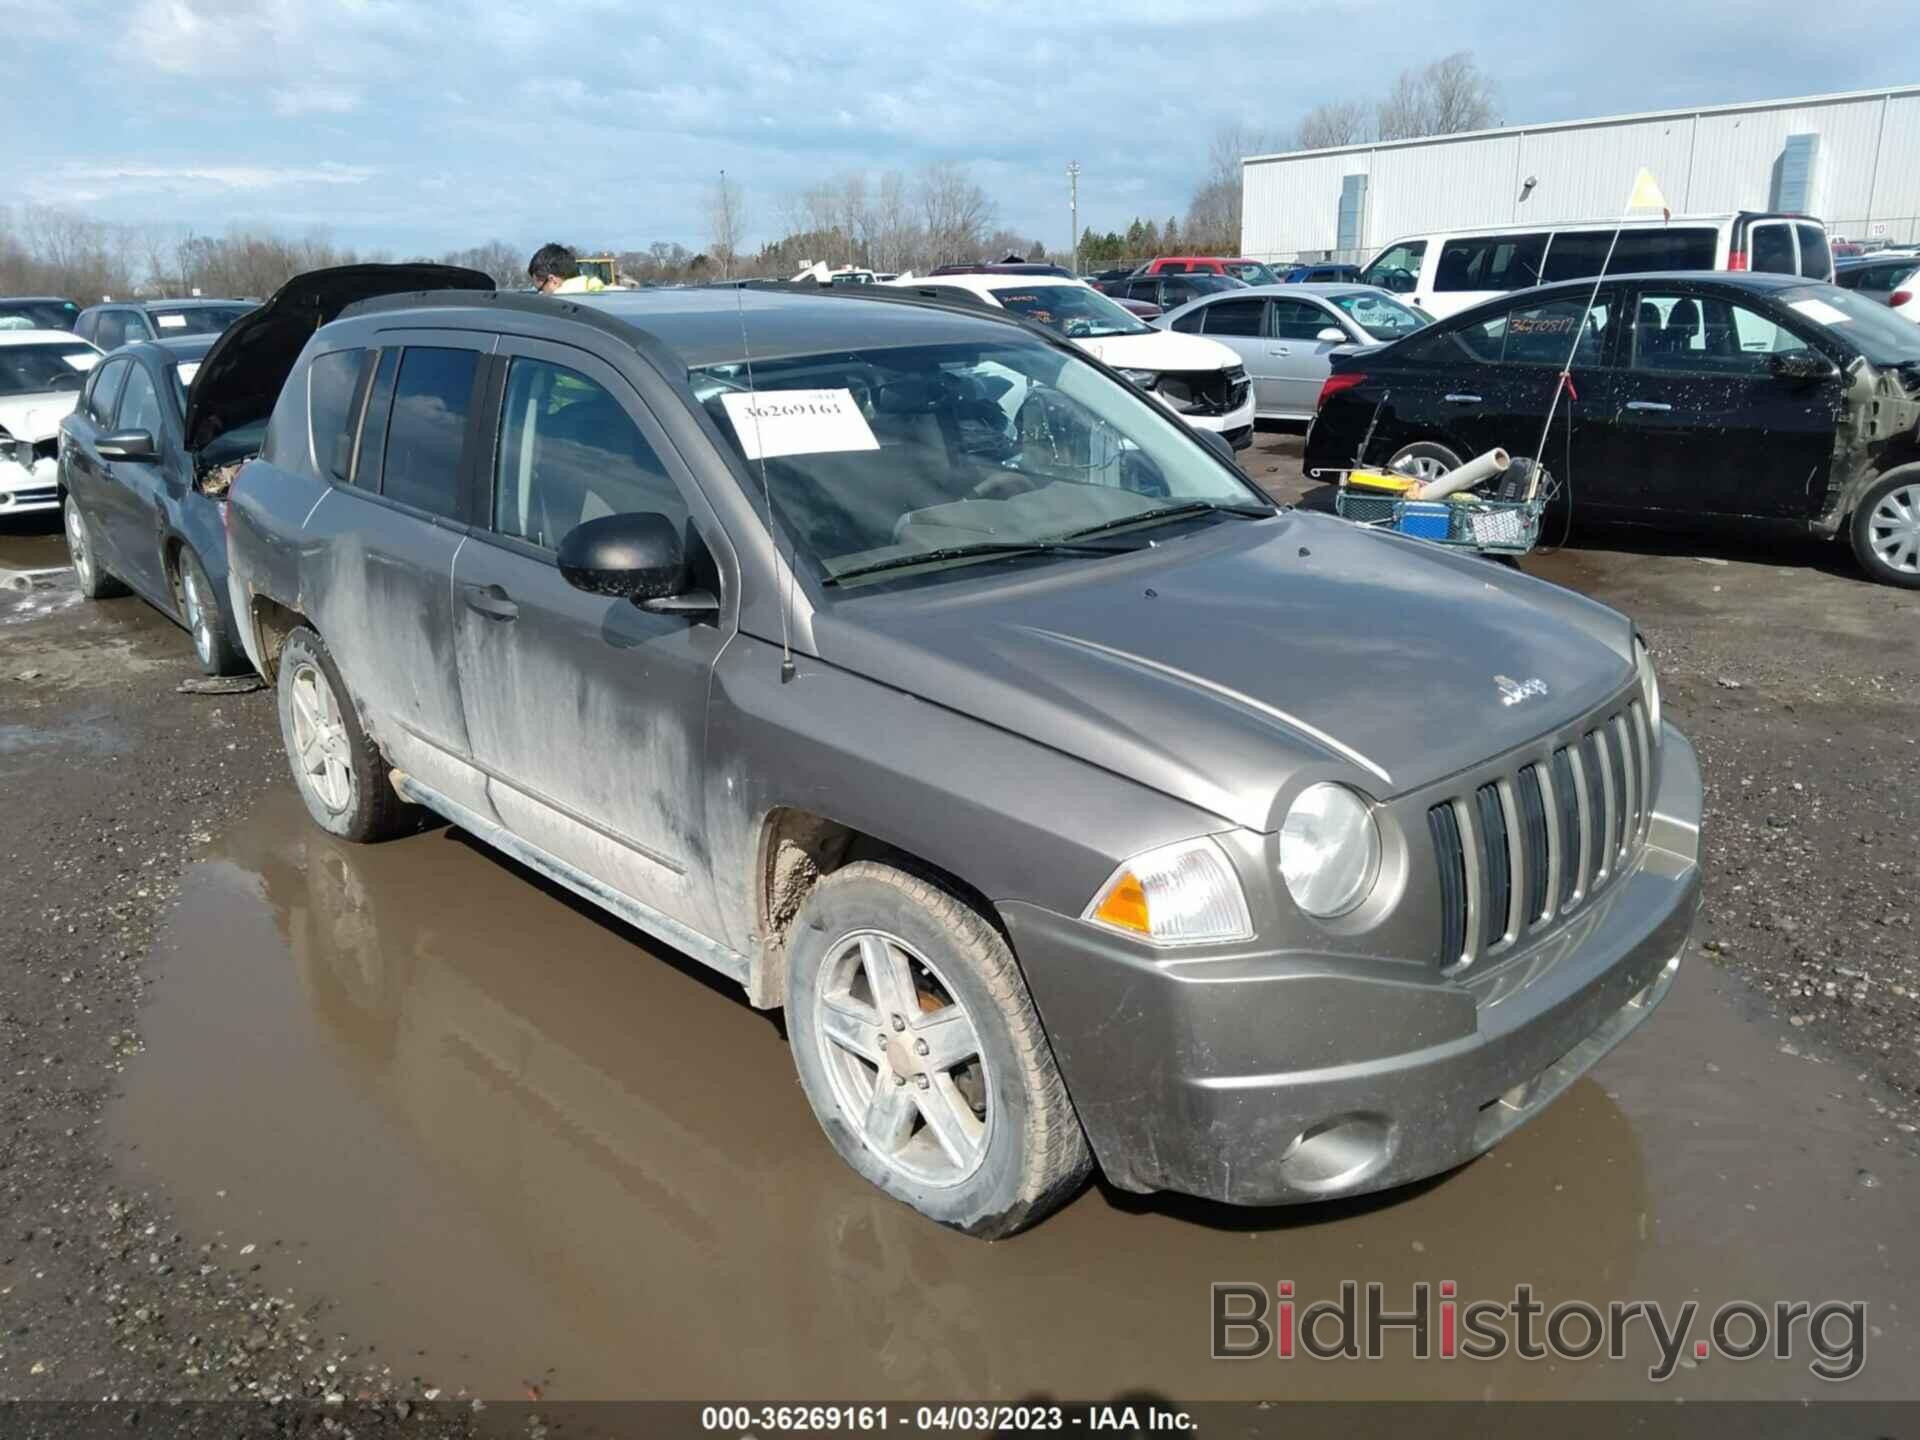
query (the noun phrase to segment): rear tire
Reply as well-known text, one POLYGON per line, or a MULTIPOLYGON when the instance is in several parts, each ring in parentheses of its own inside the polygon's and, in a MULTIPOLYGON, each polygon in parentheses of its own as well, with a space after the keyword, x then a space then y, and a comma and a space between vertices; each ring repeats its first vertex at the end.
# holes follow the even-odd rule
POLYGON ((1905 588, 1920 588, 1920 466, 1907 465, 1890 472, 1865 493, 1854 511, 1849 534, 1856 559, 1868 576, 1877 582, 1905 588))
POLYGON ((358 843, 386 839, 412 827, 413 811, 392 788, 389 766, 363 730, 349 694, 323 641, 310 628, 298 627, 288 636, 278 659, 278 700, 283 737, 296 786, 315 822, 330 833, 358 843))
POLYGON ((1000 932, 966 901, 928 877, 874 862, 853 862, 821 880, 792 923, 786 1009, 787 1029, 803 1089, 831 1142, 848 1164, 881 1190, 941 1223, 981 1238, 1003 1238, 1038 1221, 1076 1194, 1092 1166, 1089 1149, 1017 964, 1000 932))
POLYGON ((91 526, 72 494, 67 493, 62 504, 63 524, 69 556, 77 577, 79 591, 84 597, 95 600, 122 596, 129 593, 128 588, 104 569, 99 560, 91 526))
POLYGON ((191 548, 183 546, 179 552, 177 581, 182 615, 194 644, 196 657, 205 673, 214 676, 243 674, 252 667, 234 642, 218 602, 217 596, 201 562, 191 548))
POLYGON ((1432 441, 1415 441, 1401 447, 1388 462, 1387 468, 1416 476, 1424 482, 1436 479, 1461 465, 1463 459, 1448 446, 1432 441))

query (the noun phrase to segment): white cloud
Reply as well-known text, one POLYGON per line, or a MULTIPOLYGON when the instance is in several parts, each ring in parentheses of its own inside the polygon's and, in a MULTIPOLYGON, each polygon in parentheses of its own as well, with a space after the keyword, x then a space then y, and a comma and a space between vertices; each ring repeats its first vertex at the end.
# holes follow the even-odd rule
POLYGON ((275 88, 271 105, 277 115, 290 117, 307 114, 348 114, 361 107, 363 96, 358 89, 346 86, 317 83, 309 83, 275 88))
POLYGON ((96 196, 119 190, 149 190, 188 186, 214 186, 237 192, 309 185, 362 185, 378 172, 370 167, 325 162, 317 166, 289 167, 242 165, 171 166, 136 163, 116 166, 74 165, 60 167, 47 178, 57 194, 65 186, 86 187, 96 196))

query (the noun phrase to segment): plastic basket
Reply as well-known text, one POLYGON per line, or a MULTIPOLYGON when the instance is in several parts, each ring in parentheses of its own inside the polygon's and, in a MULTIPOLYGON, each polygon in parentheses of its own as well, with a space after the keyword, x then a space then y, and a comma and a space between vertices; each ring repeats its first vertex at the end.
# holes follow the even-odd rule
POLYGON ((1477 497, 1440 503, 1412 502, 1340 488, 1335 495, 1335 513, 1351 522, 1391 529, 1436 543, 1488 553, 1520 555, 1530 552, 1538 542, 1545 500, 1488 500, 1477 497))

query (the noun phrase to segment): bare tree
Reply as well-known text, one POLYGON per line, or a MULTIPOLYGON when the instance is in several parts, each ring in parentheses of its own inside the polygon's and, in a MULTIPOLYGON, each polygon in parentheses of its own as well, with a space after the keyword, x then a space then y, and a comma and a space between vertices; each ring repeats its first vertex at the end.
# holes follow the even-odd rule
POLYGON ((527 256, 521 249, 496 238, 483 244, 449 252, 443 256, 443 263, 474 269, 489 276, 497 287, 502 290, 517 289, 528 283, 527 256))
POLYGON ((1299 149, 1318 149, 1362 143, 1372 138, 1374 115, 1367 103, 1352 100, 1325 102, 1317 105, 1301 120, 1294 144, 1299 149))
POLYGON ((908 199, 905 176, 899 170, 888 170, 880 176, 872 212, 872 262, 877 269, 897 271, 907 269, 917 238, 908 199))
POLYGON ((1242 199, 1241 162, 1247 156, 1278 148, 1271 133, 1240 121, 1218 128, 1209 145, 1205 175, 1190 201, 1185 229, 1186 245, 1196 253, 1239 253, 1242 199))
POLYGON ((709 190, 707 206, 709 253, 712 260, 722 265, 726 278, 732 278, 734 266, 747 225, 745 201, 738 186, 722 170, 709 190))
POLYGON ((1401 71, 1388 95, 1376 108, 1376 135, 1381 140, 1404 139, 1489 128, 1499 123, 1493 81, 1477 65, 1470 52, 1462 50, 1420 68, 1401 71))
POLYGON ((947 161, 925 165, 916 179, 916 195, 924 229, 925 259, 934 265, 975 258, 996 211, 993 202, 964 169, 947 161))

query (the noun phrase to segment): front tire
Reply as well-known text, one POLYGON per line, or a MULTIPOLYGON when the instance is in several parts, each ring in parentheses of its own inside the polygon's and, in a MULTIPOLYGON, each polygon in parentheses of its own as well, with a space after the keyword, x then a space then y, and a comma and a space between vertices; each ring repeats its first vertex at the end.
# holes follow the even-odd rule
POLYGON ((71 563, 75 571, 80 593, 88 599, 114 598, 128 593, 127 587, 104 569, 100 562, 91 527, 72 494, 68 492, 62 501, 63 525, 71 563))
POLYGON ((310 629, 300 626, 287 637, 278 661, 278 704, 283 736, 296 786, 315 822, 328 832, 359 843, 382 840, 410 828, 411 811, 390 784, 390 767, 364 732, 348 692, 322 639, 310 629))
POLYGON ((844 1160, 881 1190, 941 1223, 985 1239, 1005 1237, 1042 1219, 1078 1191, 1091 1167, 1091 1154, 1017 964, 1003 937, 975 908, 932 879, 874 862, 855 862, 821 880, 792 924, 786 1017, 800 1082, 825 1132, 844 1160))
POLYGON ((205 673, 214 676, 242 674, 251 667, 244 655, 234 643, 217 601, 216 593, 193 549, 182 547, 178 561, 178 583, 182 616, 193 640, 196 657, 205 673))
POLYGON ((1867 491, 1856 508, 1850 528, 1851 544, 1858 562, 1869 577, 1881 583, 1907 588, 1920 588, 1920 466, 1905 466, 1888 474, 1867 491))

